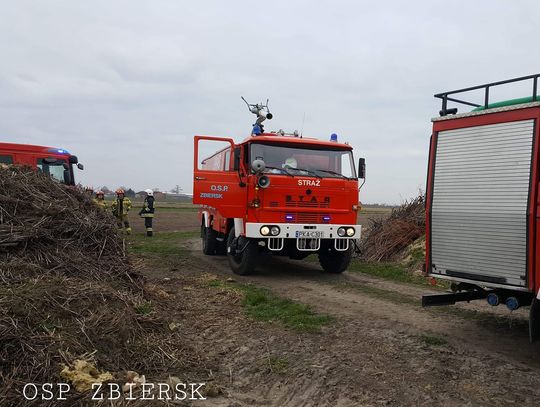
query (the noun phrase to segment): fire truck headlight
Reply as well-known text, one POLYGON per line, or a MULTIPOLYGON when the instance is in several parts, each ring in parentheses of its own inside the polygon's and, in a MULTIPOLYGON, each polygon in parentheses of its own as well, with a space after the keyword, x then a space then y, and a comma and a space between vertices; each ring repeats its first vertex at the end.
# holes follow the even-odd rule
POLYGON ((270 232, 272 236, 276 236, 279 235, 280 231, 280 228, 277 226, 272 226, 270 230, 270 232))
POLYGON ((260 231, 261 235, 266 236, 270 233, 270 228, 267 226, 262 226, 260 229, 260 231))
POLYGON ((340 227, 339 229, 338 227, 337 233, 339 237, 344 237, 346 234, 346 229, 344 227, 340 227))
POLYGON ((351 227, 349 229, 348 227, 346 231, 347 235, 347 236, 352 237, 355 233, 355 229, 351 227))

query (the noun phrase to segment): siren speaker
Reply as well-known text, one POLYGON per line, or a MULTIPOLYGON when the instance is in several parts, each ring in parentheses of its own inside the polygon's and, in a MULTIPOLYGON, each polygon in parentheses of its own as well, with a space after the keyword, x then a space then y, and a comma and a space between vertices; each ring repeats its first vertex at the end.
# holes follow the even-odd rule
POLYGON ((270 184, 270 180, 268 176, 264 175, 263 175, 259 177, 257 183, 259 187, 263 189, 267 188, 270 184))

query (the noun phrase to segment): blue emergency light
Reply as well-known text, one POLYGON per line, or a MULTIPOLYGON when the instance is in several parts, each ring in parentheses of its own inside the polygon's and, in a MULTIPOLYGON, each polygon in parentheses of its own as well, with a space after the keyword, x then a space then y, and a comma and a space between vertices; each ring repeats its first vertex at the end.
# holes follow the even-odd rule
POLYGON ((338 140, 338 135, 336 133, 332 133, 330 137, 330 141, 333 142, 337 142, 338 140))
POLYGON ((70 154, 67 150, 63 149, 52 148, 48 150, 48 152, 62 154, 70 154))

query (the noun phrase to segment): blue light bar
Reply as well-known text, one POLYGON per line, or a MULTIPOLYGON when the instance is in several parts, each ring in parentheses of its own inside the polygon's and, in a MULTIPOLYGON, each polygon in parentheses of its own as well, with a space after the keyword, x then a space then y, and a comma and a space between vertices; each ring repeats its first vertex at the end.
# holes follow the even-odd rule
POLYGON ((68 150, 63 149, 52 148, 48 150, 48 152, 62 154, 70 154, 68 150))

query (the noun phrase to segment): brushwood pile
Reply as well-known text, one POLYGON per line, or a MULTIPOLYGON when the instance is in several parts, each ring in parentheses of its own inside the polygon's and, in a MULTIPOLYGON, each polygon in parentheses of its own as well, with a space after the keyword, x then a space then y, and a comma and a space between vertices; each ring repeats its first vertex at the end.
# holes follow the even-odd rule
POLYGON ((425 237, 425 210, 424 195, 419 196, 404 203, 400 206, 393 209, 389 217, 381 219, 371 219, 366 231, 363 236, 360 247, 362 260, 369 262, 376 262, 393 261, 398 260, 403 255, 407 248, 419 239, 425 237))
MULTIPOLYGON (((125 243, 118 232, 113 218, 95 205, 90 197, 77 188, 57 183, 50 178, 29 168, 0 166, 0 399, 8 405, 25 405, 21 392, 23 383, 52 383, 65 382, 61 375, 62 369, 80 359, 87 360, 104 371, 139 370, 148 372, 160 365, 160 356, 153 346, 151 337, 162 329, 162 323, 156 316, 137 313, 137 305, 146 299, 142 279, 130 264, 125 252, 125 243)), ((76 396, 72 395, 65 405, 76 405, 76 396)))

